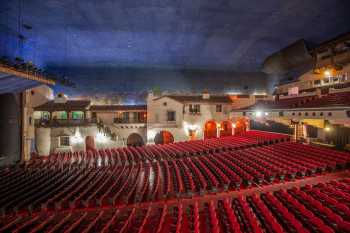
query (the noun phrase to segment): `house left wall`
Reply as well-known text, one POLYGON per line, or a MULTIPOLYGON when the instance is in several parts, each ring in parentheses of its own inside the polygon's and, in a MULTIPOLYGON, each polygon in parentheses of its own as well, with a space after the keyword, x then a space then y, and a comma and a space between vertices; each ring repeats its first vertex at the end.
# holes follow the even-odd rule
POLYGON ((20 93, 6 93, 0 95, 0 166, 8 165, 20 161, 21 151, 21 104, 22 99, 20 93))

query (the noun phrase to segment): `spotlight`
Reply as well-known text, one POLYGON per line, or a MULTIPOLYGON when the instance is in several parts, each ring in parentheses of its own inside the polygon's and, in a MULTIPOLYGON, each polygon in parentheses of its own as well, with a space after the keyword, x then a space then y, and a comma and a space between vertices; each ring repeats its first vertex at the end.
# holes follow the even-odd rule
POLYGON ((184 130, 187 135, 190 136, 191 132, 197 133, 196 132, 199 130, 199 126, 195 124, 190 124, 186 122, 184 122, 184 130))
POLYGON ((155 137, 157 133, 155 130, 148 130, 147 133, 147 139, 149 140, 153 140, 155 137))
POLYGON ((333 70, 328 68, 328 70, 327 68, 324 72, 324 76, 328 77, 332 76, 333 70))
POLYGON ((74 136, 71 138, 72 143, 75 144, 82 143, 84 141, 79 130, 80 129, 77 129, 74 136))
POLYGON ((108 139, 103 133, 99 132, 100 133, 97 133, 96 137, 96 141, 100 143, 106 143, 108 139))

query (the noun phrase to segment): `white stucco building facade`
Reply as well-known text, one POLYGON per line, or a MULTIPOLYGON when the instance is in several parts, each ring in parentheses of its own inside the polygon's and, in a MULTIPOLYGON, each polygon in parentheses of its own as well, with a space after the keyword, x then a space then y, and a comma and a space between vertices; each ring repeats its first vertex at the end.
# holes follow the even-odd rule
POLYGON ((194 139, 200 139, 222 135, 224 130, 225 135, 231 135, 234 133, 235 123, 231 121, 231 111, 236 107, 248 106, 255 103, 257 97, 253 96, 247 96, 212 95, 208 93, 204 93, 201 95, 172 95, 154 96, 153 93, 149 93, 147 100, 147 110, 148 114, 147 123, 147 143, 154 143, 156 135, 163 131, 169 132, 173 137, 174 141, 182 141, 194 139))
POLYGON ((232 135, 235 131, 235 123, 232 118, 232 110, 238 108, 254 104, 259 99, 268 97, 266 96, 242 95, 212 95, 208 93, 191 95, 164 95, 156 96, 150 91, 146 101, 146 105, 94 105, 87 99, 69 99, 61 94, 54 99, 36 107, 34 112, 35 126, 35 143, 38 154, 45 155, 60 151, 76 151, 127 146, 130 145, 157 144, 215 137, 232 135))

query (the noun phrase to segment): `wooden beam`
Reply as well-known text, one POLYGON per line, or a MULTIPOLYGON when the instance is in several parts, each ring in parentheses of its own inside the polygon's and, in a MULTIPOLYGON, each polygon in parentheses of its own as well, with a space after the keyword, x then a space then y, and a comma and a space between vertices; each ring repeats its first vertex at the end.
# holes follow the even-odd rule
POLYGON ((13 68, 6 66, 0 64, 0 72, 26 79, 35 81, 51 85, 55 85, 55 81, 50 79, 45 78, 44 76, 38 75, 29 74, 22 71, 18 71, 13 68))

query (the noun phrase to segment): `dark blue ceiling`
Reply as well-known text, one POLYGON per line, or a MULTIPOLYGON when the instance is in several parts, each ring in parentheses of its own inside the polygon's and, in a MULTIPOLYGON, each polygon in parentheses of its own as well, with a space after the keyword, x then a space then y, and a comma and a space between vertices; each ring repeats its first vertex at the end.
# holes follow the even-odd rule
POLYGON ((38 86, 41 84, 39 82, 22 78, 0 72, 0 94, 9 93, 18 93, 30 88, 32 88, 36 86, 38 86))
MULTIPOLYGON (((349 30, 350 20, 350 0, 210 0, 45 0, 0 0, 0 55, 6 55, 11 57, 20 56, 38 65, 67 75, 80 85, 81 90, 89 90, 89 86, 100 85, 102 90, 108 89, 110 85, 105 86, 99 81, 107 77, 117 86, 123 85, 128 89, 137 90, 141 78, 154 76, 148 72, 150 68, 156 75, 160 69, 165 76, 160 77, 165 85, 164 79, 175 78, 166 74, 173 73, 186 74, 185 80, 191 80, 193 72, 183 71, 188 70, 218 72, 214 79, 220 80, 222 73, 232 72, 228 79, 242 79, 242 75, 235 74, 248 71, 258 72, 265 57, 301 38, 316 44, 349 30), (85 68, 90 72, 79 72, 85 68), (18 39, 19 34, 23 35, 22 39, 18 39), (105 76, 101 77, 101 68, 105 76)), ((177 86, 163 86, 170 89, 177 86)), ((201 77, 193 76, 198 81, 201 77)), ((143 88, 149 87, 146 82, 143 88)), ((267 77, 261 73, 262 79, 267 77)), ((222 79, 227 79, 225 74, 222 79)))

